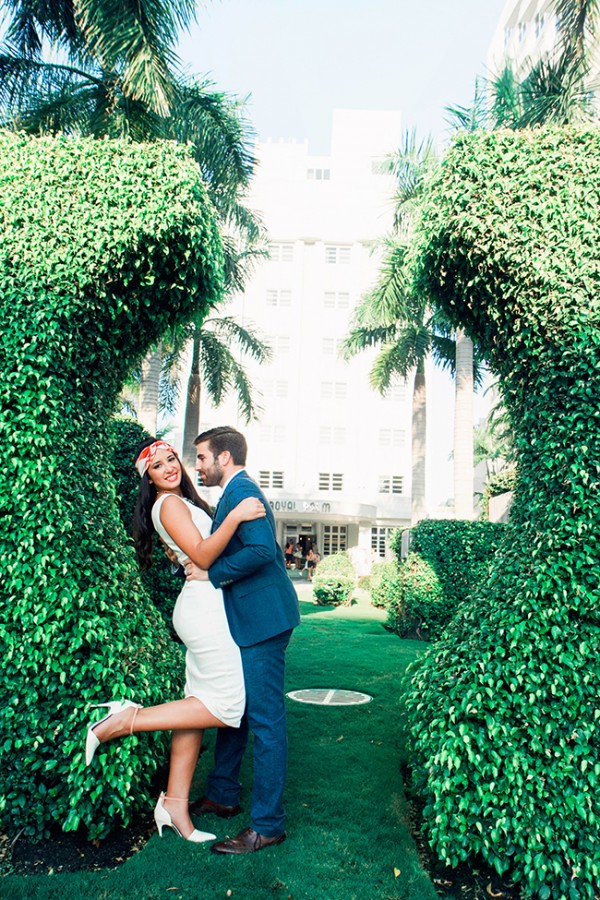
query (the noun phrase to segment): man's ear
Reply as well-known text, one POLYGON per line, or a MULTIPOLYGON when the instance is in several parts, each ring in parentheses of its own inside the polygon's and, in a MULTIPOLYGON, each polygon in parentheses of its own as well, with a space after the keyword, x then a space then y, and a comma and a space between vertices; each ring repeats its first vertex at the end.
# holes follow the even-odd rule
POLYGON ((223 450, 219 455, 220 464, 223 466, 227 466, 231 461, 231 453, 227 450, 223 450))

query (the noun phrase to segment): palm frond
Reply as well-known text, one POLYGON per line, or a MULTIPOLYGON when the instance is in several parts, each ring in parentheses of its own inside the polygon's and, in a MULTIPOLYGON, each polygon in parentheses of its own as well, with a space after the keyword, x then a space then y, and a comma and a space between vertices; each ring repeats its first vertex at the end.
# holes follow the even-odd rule
POLYGON ((263 410, 262 406, 256 401, 256 393, 243 366, 236 362, 233 371, 233 379, 238 401, 238 408, 240 414, 246 423, 259 417, 263 410))
POLYGON ((244 115, 242 102, 231 95, 214 90, 214 85, 210 81, 199 82, 190 80, 179 85, 177 100, 172 110, 170 125, 173 138, 183 143, 191 143, 193 154, 200 167, 213 202, 222 215, 226 215, 239 200, 240 191, 248 186, 256 161, 249 149, 253 132, 244 115))
POLYGON ((227 341, 229 345, 235 343, 243 354, 259 362, 268 362, 272 357, 272 348, 262 341, 256 333, 252 324, 241 325, 232 317, 226 316, 218 318, 205 320, 203 328, 211 330, 216 337, 223 341, 227 341))
POLYGON ((359 353, 369 348, 378 347, 392 340, 396 332, 396 323, 386 327, 382 326, 369 327, 363 326, 358 326, 352 329, 348 335, 342 341, 340 347, 340 355, 344 360, 348 360, 359 353))

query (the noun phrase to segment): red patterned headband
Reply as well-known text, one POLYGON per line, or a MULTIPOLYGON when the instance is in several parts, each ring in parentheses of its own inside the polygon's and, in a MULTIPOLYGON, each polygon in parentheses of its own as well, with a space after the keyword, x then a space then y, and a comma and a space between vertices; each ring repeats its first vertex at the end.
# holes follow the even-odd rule
POLYGON ((148 446, 142 450, 137 459, 135 465, 135 466, 141 478, 144 475, 154 460, 158 451, 163 450, 169 451, 175 454, 177 453, 169 443, 159 440, 158 440, 148 446))

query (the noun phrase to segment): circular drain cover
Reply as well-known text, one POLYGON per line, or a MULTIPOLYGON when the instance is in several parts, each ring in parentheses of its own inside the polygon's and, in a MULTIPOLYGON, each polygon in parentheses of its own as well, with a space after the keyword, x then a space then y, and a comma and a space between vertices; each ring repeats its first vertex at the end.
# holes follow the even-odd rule
POLYGON ((287 694, 288 698, 304 703, 328 706, 338 706, 359 705, 368 703, 373 699, 370 695, 356 691, 337 689, 304 689, 291 692, 287 694))

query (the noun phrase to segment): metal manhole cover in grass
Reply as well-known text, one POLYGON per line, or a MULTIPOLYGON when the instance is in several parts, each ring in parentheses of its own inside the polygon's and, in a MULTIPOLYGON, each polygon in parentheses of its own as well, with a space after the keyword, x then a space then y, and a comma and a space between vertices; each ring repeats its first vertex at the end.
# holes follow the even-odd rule
POLYGON ((339 689, 305 689, 289 692, 287 695, 289 698, 302 703, 327 706, 337 706, 360 705, 371 702, 373 698, 369 695, 361 692, 339 689))

